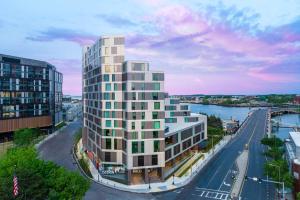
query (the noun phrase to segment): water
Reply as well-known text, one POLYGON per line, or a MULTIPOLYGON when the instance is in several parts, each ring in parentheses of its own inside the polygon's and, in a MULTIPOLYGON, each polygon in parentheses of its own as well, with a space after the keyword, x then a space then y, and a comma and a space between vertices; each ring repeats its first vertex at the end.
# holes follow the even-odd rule
MULTIPOLYGON (((298 114, 285 114, 287 115, 277 116, 273 118, 273 119, 282 123, 283 124, 295 126, 300 126, 300 115, 298 114)), ((291 128, 278 128, 280 129, 273 128, 272 132, 276 134, 279 138, 284 139, 288 138, 289 136, 289 132, 293 131, 293 129, 291 128)))
POLYGON ((198 112, 205 113, 208 115, 214 115, 222 119, 223 120, 228 120, 232 118, 240 121, 240 123, 244 121, 246 118, 251 108, 247 107, 228 107, 213 105, 192 104, 191 104, 190 105, 191 111, 194 113, 200 113, 198 112))
MULTIPOLYGON (((240 121, 240 123, 245 120, 251 108, 247 107, 228 107, 213 105, 191 104, 190 105, 191 111, 195 113, 205 113, 208 115, 214 115, 221 118, 221 119, 226 120, 230 119, 232 116, 232 118, 240 121)), ((289 114, 285 115, 279 116, 272 118, 274 119, 281 122, 282 123, 295 126, 300 126, 300 115, 298 114, 289 114)), ((276 130, 274 129, 273 131, 279 138, 284 139, 288 138, 289 134, 290 131, 294 131, 290 128, 280 128, 276 130)))

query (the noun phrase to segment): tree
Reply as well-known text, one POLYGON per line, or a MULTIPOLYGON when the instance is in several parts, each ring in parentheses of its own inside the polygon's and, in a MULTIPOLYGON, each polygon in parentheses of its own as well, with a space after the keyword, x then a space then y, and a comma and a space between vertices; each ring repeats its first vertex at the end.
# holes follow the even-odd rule
POLYGON ((270 138, 266 137, 261 140, 261 143, 264 145, 266 145, 270 147, 282 147, 284 143, 283 142, 281 139, 275 136, 274 136, 270 138))
POLYGON ((28 128, 23 128, 25 129, 20 129, 14 132, 14 141, 15 145, 20 146, 27 146, 33 143, 34 139, 35 139, 40 135, 40 131, 38 129, 28 128))
MULTIPOLYGON (((270 177, 275 181, 280 182, 284 182, 286 187, 291 188, 293 187, 293 182, 294 180, 292 175, 290 174, 287 161, 282 159, 278 160, 274 160, 266 162, 264 166, 264 173, 270 177)), ((280 183, 279 185, 278 183, 277 187, 281 187, 280 183)))
POLYGON ((269 149, 265 152, 265 155, 274 159, 274 160, 278 160, 282 159, 284 151, 283 148, 275 147, 273 147, 269 149))
POLYGON ((207 117, 208 125, 209 126, 216 128, 223 129, 223 127, 222 120, 218 117, 214 116, 216 115, 212 115, 207 117))
POLYGON ((296 200, 300 200, 300 192, 298 192, 296 198, 298 199, 296 200))
POLYGON ((38 159, 38 155, 36 151, 33 147, 17 147, 9 150, 5 156, 0 159, 0 197, 4 200, 13 198, 12 194, 13 182, 12 183, 14 171, 15 172, 19 181, 19 188, 20 195, 15 199, 24 199, 25 193, 27 199, 73 199, 71 198, 81 199, 89 187, 89 182, 79 174, 74 172, 70 172, 61 167, 58 166, 52 162, 48 162, 38 159))

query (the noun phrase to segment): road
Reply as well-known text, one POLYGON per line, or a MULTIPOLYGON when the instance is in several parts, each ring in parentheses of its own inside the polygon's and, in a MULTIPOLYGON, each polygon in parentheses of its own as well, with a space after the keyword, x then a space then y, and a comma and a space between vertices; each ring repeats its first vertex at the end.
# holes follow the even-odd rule
MULTIPOLYGON (((263 148, 260 143, 260 139, 264 136, 266 123, 266 110, 257 110, 249 118, 239 135, 232 139, 230 143, 225 146, 223 150, 216 155, 210 162, 197 176, 191 183, 183 188, 173 191, 155 195, 157 199, 225 199, 229 199, 233 180, 232 177, 236 172, 235 160, 242 151, 246 143, 249 143, 249 149, 250 153, 249 157, 248 176, 262 176, 263 172, 263 164, 265 161, 264 155, 262 154, 263 148)), ((268 190, 274 186, 270 185, 268 186, 254 182, 246 181, 241 194, 241 199, 249 199, 264 200, 268 199, 268 190)))
MULTIPOLYGON (((116 190, 93 182, 90 188, 87 192, 84 199, 89 200, 105 199, 110 200, 116 200, 120 199, 124 200, 141 199, 166 199, 170 200, 177 199, 183 199, 187 200, 194 199, 229 199, 233 180, 233 176, 237 173, 237 169, 235 165, 235 160, 244 148, 245 144, 249 142, 249 163, 247 175, 252 176, 258 176, 263 177, 263 165, 265 158, 263 154, 263 147, 259 142, 265 133, 266 119, 266 110, 258 110, 251 115, 239 135, 234 138, 204 167, 191 183, 184 187, 173 191, 155 194, 135 194, 116 190)), ((73 143, 73 136, 77 129, 82 126, 80 122, 73 122, 58 135, 40 146, 39 150, 40 154, 43 159, 50 160, 73 171, 78 171, 77 167, 73 165, 73 160, 70 153, 73 143)), ((272 185, 260 184, 255 182, 247 181, 244 185, 241 195, 241 199, 258 199, 256 200, 274 199, 274 189, 272 185)))
MULTIPOLYGON (((69 124, 61 133, 47 141, 40 146, 38 150, 41 158, 43 159, 52 161, 59 165, 64 167, 72 171, 79 171, 76 165, 73 165, 74 161, 70 153, 72 148, 74 136, 75 132, 82 126, 81 122, 77 121, 69 124)), ((131 200, 135 199, 139 200, 150 199, 155 199, 153 195, 137 194, 126 192, 119 191, 93 182, 90 188, 85 195, 84 199, 89 200, 116 200, 120 199, 125 200, 131 200)))

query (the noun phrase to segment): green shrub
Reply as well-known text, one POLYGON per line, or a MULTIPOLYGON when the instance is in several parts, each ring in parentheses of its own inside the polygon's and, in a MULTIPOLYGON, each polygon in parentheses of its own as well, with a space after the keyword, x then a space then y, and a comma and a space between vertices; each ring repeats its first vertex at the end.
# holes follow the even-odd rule
POLYGON ((33 147, 21 147, 10 149, 0 160, 0 196, 2 200, 17 199, 23 199, 25 192, 27 199, 81 199, 89 188, 90 182, 84 178, 78 173, 68 171, 62 167, 60 167, 52 162, 48 162, 38 159, 38 155, 36 151, 33 147), (19 187, 19 195, 16 199, 12 195, 13 181, 12 183, 14 171, 18 179, 19 187))

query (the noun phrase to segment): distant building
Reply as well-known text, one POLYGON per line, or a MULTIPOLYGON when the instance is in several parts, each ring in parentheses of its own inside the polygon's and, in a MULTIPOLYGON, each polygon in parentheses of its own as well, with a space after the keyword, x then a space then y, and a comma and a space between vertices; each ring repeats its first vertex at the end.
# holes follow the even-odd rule
POLYGON ((70 95, 63 95, 62 102, 72 102, 72 96, 70 95))
POLYGON ((223 128, 223 130, 227 133, 231 134, 235 132, 237 129, 238 131, 239 126, 239 122, 238 120, 234 120, 230 119, 232 120, 222 120, 223 128))
POLYGON ((63 112, 64 120, 67 121, 72 121, 76 119, 82 117, 82 102, 77 100, 70 102, 64 102, 63 105, 63 112))
POLYGON ((294 185, 295 193, 300 192, 300 132, 290 132, 289 134, 289 138, 285 144, 286 148, 286 157, 289 164, 290 170, 292 171, 292 175, 293 175, 295 179, 294 185))
POLYGON ((0 138, 2 133, 10 133, 21 128, 38 128, 51 130, 56 125, 62 122, 62 89, 63 75, 57 71, 55 67, 47 62, 24 58, 13 56, 4 55, 0 54, 0 138))
POLYGON ((300 95, 297 95, 294 99, 293 103, 294 101, 294 104, 296 104, 300 105, 300 95))

